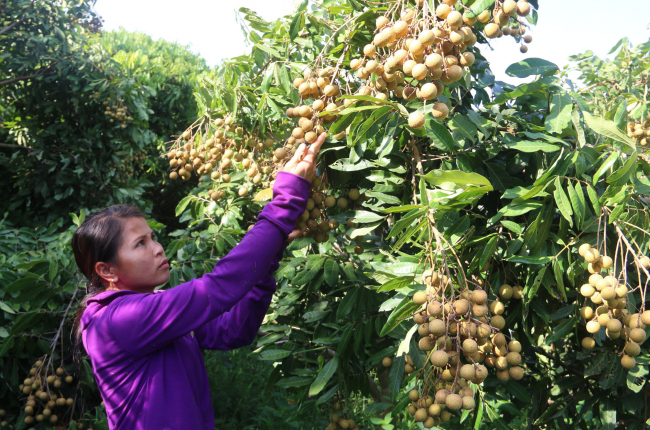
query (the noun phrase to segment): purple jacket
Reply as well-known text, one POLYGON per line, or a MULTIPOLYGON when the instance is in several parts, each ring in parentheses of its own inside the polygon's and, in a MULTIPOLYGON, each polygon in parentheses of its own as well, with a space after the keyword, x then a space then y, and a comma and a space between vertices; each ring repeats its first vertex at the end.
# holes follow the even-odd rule
POLYGON ((229 350, 252 344, 276 290, 276 283, 272 275, 277 269, 286 245, 287 236, 295 227, 298 217, 305 211, 310 185, 306 179, 290 173, 280 172, 275 182, 272 201, 264 207, 255 226, 229 254, 218 261, 212 272, 168 290, 157 290, 153 294, 128 291, 107 291, 89 299, 81 321, 83 344, 90 357, 94 376, 105 404, 110 430, 151 430, 214 429, 214 418, 206 369, 200 349, 229 350))

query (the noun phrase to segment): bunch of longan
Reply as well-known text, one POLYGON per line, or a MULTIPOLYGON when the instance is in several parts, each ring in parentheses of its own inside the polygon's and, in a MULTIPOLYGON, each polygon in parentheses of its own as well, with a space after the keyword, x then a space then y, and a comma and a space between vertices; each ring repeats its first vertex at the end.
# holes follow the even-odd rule
POLYGON ((62 387, 63 381, 69 384, 73 382, 74 378, 70 375, 63 376, 68 372, 62 367, 57 368, 54 373, 46 376, 46 369, 43 365, 43 360, 38 360, 34 364, 25 380, 19 387, 23 394, 27 394, 27 399, 24 410, 25 414, 25 423, 30 424, 47 420, 51 423, 58 423, 59 417, 54 413, 56 408, 72 407, 75 401, 71 398, 65 398, 58 389, 59 396, 53 391, 62 387))
MULTIPOLYGON (((103 103, 106 107, 104 114, 109 117, 110 117, 109 122, 112 123, 116 121, 121 121, 120 127, 125 130, 127 122, 134 120, 128 112, 128 107, 123 104, 121 100, 118 100, 117 103, 109 105, 112 100, 109 96, 103 103)), ((98 97, 99 93, 94 93, 94 98, 98 97)), ((90 96, 93 98, 93 95, 90 96)))
MULTIPOLYGON (((336 230, 339 226, 339 221, 330 218, 327 213, 337 209, 343 211, 347 209, 351 201, 353 202, 360 201, 364 198, 356 187, 352 189, 348 192, 347 198, 342 196, 337 199, 332 194, 328 194, 322 187, 322 182, 320 178, 316 177, 313 181, 305 212, 301 216, 298 221, 297 228, 306 229, 304 235, 309 238, 313 237, 317 243, 327 242, 329 239, 329 231, 336 230)), ((347 228, 357 227, 357 223, 351 218, 347 222, 347 228)), ((355 253, 360 254, 363 252, 363 248, 358 242, 354 249, 355 253)), ((360 237, 357 241, 361 241, 360 237)))
POLYGON ((332 400, 332 405, 334 412, 330 416, 330 424, 324 430, 338 430, 342 429, 351 430, 361 430, 352 419, 346 418, 346 414, 342 412, 343 406, 338 395, 335 395, 332 400))
MULTIPOLYGON (((187 180, 191 178, 191 171, 195 172, 200 176, 208 174, 215 183, 227 183, 231 181, 230 168, 245 171, 247 182, 238 189, 239 196, 244 197, 248 195, 251 187, 260 184, 270 186, 272 177, 293 148, 293 142, 288 141, 285 146, 274 149, 276 143, 272 137, 260 139, 252 135, 246 136, 242 126, 235 124, 231 116, 227 116, 225 119, 219 118, 213 121, 214 132, 205 136, 201 137, 197 133, 193 135, 191 129, 186 130, 177 141, 176 145, 166 154, 171 167, 177 169, 170 173, 170 178, 174 180, 180 178, 187 180)), ((221 200, 226 194, 223 188, 219 187, 209 192, 211 200, 221 200)))
MULTIPOLYGON (((412 317, 417 325, 420 338, 417 346, 427 353, 433 370, 427 372, 420 388, 412 390, 409 395, 412 402, 409 411, 426 429, 452 418, 450 412, 462 409, 471 410, 475 406, 473 389, 469 388, 469 383, 480 384, 488 375, 488 368, 495 368, 498 379, 505 382, 511 378, 519 381, 524 375, 521 366, 521 344, 512 338, 510 342, 500 330, 506 325, 502 315, 506 308, 500 300, 489 303, 487 292, 480 288, 462 290, 459 295, 452 294, 453 286, 450 277, 432 270, 425 270, 422 280, 427 288, 414 294, 413 302, 423 308, 412 317)), ((512 288, 505 296, 513 297, 512 288)))
POLYGON ((635 139, 638 145, 643 146, 647 146, 650 139, 650 115, 646 115, 645 121, 635 122, 627 122, 627 133, 628 137, 635 139))
MULTIPOLYGON (((588 270, 591 274, 588 281, 580 287, 580 293, 585 299, 590 298, 592 305, 585 304, 580 310, 580 315, 587 321, 586 330, 593 335, 600 332, 604 327, 606 336, 610 339, 625 339, 624 353, 621 358, 621 365, 628 370, 634 367, 636 363, 635 357, 641 353, 640 346, 646 339, 645 327, 650 325, 650 311, 631 314, 627 308, 628 304, 627 296, 629 292, 625 284, 620 284, 617 278, 611 274, 602 276, 601 272, 610 270, 614 270, 611 257, 601 255, 599 251, 588 244, 582 244, 579 248, 579 253, 588 263, 588 270)), ((584 348, 590 350, 594 348, 596 343, 594 337, 584 337, 581 343, 584 348)), ((650 259, 644 257, 647 261, 642 259, 641 264, 650 268, 650 259)))

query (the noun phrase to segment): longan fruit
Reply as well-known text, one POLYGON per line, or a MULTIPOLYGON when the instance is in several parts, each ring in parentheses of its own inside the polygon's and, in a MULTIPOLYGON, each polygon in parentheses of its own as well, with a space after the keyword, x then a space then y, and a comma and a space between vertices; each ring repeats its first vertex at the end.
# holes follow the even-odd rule
POLYGON ((513 289, 510 285, 506 284, 503 284, 499 289, 499 296, 505 300, 507 300, 511 298, 513 293, 513 289))
POLYGON ((461 409, 463 404, 461 396, 452 393, 452 394, 447 395, 445 402, 446 406, 451 410, 455 411, 461 409))
POLYGON ((408 119, 408 123, 411 128, 417 129, 423 127, 425 122, 425 117, 423 113, 415 111, 410 114, 408 119))
POLYGON ((502 316, 498 315, 496 315, 491 318, 490 322, 492 326, 497 328, 502 330, 505 326, 505 320, 502 316))
POLYGON ((449 113, 449 109, 446 104, 441 102, 436 102, 432 107, 432 114, 435 118, 439 120, 443 120, 448 117, 449 113))
POLYGON ((590 321, 586 324, 586 328, 589 333, 594 334, 599 332, 602 325, 598 322, 600 321, 592 320, 594 321, 590 321))
POLYGON ((337 201, 337 204, 340 209, 346 209, 348 205, 348 201, 344 197, 340 197, 337 201))
POLYGON ((621 364, 624 368, 628 370, 632 369, 636 365, 636 361, 635 358, 624 354, 621 358, 621 364))
POLYGON ((624 349, 626 354, 632 357, 635 357, 639 355, 641 351, 641 349, 639 345, 635 343, 631 342, 630 342, 626 344, 624 349))
POLYGON ((518 366, 513 366, 515 367, 511 367, 508 371, 509 376, 513 379, 516 380, 520 380, 524 377, 524 373, 522 368, 518 366))
POLYGON ((581 343, 584 349, 590 350, 594 348, 595 346, 595 341, 593 338, 589 337, 586 337, 582 339, 581 343))
POLYGON ((431 355, 430 360, 433 365, 437 367, 443 367, 447 365, 449 361, 449 355, 444 351, 438 350, 431 355))
POLYGON ((382 361, 382 365, 385 367, 391 367, 392 363, 392 359, 389 357, 385 357, 382 361))
POLYGON ((634 342, 638 344, 640 344, 644 342, 646 338, 646 334, 644 330, 641 328, 634 328, 630 331, 629 336, 629 338, 634 342))
MULTIPOLYGON (((500 28, 498 24, 494 23, 490 23, 485 26, 484 31, 484 32, 487 37, 492 39, 498 37, 500 33, 500 28)), ((479 19, 480 21, 480 17, 479 15, 479 19)))

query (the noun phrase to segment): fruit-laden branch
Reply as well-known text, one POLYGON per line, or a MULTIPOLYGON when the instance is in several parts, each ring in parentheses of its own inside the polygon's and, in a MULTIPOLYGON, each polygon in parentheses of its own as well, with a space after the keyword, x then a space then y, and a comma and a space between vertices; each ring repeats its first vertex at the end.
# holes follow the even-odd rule
POLYGON ((0 30, 0 35, 1 35, 9 31, 16 26, 27 20, 24 18, 11 24, 0 30))
POLYGON ((14 78, 2 81, 0 81, 0 87, 3 86, 9 85, 14 83, 26 80, 29 80, 40 76, 44 77, 51 76, 55 74, 55 72, 49 72, 45 73, 36 73, 32 75, 28 75, 14 78))

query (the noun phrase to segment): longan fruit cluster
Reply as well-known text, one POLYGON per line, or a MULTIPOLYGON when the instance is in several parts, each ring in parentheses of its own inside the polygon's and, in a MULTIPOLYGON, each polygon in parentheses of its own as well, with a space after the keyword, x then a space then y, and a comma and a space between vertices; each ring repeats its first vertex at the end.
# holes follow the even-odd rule
MULTIPOLYGON (((295 78, 292 85, 297 89, 302 101, 314 100, 311 104, 305 104, 287 109, 286 114, 289 119, 298 119, 298 126, 292 130, 291 137, 299 143, 306 142, 310 144, 315 142, 320 134, 325 131, 323 124, 328 124, 336 120, 339 108, 345 104, 350 104, 352 100, 344 102, 335 100, 342 94, 337 78, 338 70, 333 67, 325 67, 313 71, 309 68, 305 69, 302 77, 295 78), (327 112, 325 116, 318 116, 322 112, 327 112)), ((345 137, 345 131, 333 136, 339 139, 345 137)))
POLYGON ((65 398, 59 390, 59 395, 54 393, 55 389, 61 388, 63 381, 69 384, 73 382, 74 378, 70 375, 63 376, 68 372, 62 367, 57 368, 54 373, 46 376, 46 369, 43 365, 43 360, 38 360, 30 370, 29 375, 19 387, 23 394, 27 394, 27 399, 24 410, 25 414, 25 423, 30 424, 47 420, 51 423, 57 423, 60 417, 54 413, 57 407, 64 413, 63 407, 71 407, 74 403, 74 399, 70 398, 65 398))
POLYGON ((650 115, 647 115, 644 122, 627 122, 627 133, 628 137, 635 139, 638 145, 643 146, 647 146, 650 139, 650 115))
MULTIPOLYGON (((485 23, 484 34, 490 39, 501 37, 504 35, 511 35, 516 36, 524 34, 525 29, 522 31, 525 25, 523 21, 520 21, 517 17, 524 17, 530 14, 531 7, 527 0, 509 0, 501 1, 497 0, 492 13, 488 10, 483 11, 478 17, 478 21, 485 23), (511 25, 514 21, 514 26, 518 26, 517 34, 513 34, 512 26, 511 25)), ((532 43, 532 38, 525 43, 532 43)), ((527 49, 521 51, 525 53, 527 49)))
MULTIPOLYGON (((328 218, 328 211, 332 211, 337 209, 344 211, 349 208, 350 202, 354 203, 363 199, 364 197, 357 188, 351 189, 346 196, 341 196, 337 198, 333 195, 326 192, 322 187, 322 180, 317 176, 312 182, 310 193, 305 211, 298 220, 297 228, 305 229, 304 237, 313 238, 318 243, 327 242, 329 239, 329 231, 336 230, 339 226, 339 221, 328 218)), ((364 251, 362 246, 358 242, 354 249, 355 253, 360 254, 364 251)), ((347 222, 347 228, 357 227, 357 225, 351 217, 347 222)), ((357 241, 361 241, 360 237, 357 241)))
MULTIPOLYGON (((106 116, 110 117, 109 122, 113 123, 117 121, 121 122, 120 127, 124 130, 126 127, 126 123, 134 120, 128 112, 128 107, 119 100, 116 103, 109 106, 109 104, 112 100, 110 96, 102 104, 106 106, 106 110, 103 112, 106 116)), ((96 92, 94 95, 94 99, 100 95, 96 92)))
POLYGON ((338 430, 342 429, 351 430, 362 430, 355 424, 354 420, 346 418, 346 414, 340 412, 343 410, 343 406, 338 395, 335 395, 332 400, 332 407, 334 411, 330 416, 330 424, 324 430, 338 430))
POLYGON ((512 378, 516 380, 523 378, 523 370, 519 365, 521 361, 521 344, 512 338, 509 342, 501 330, 506 325, 502 315, 506 309, 501 301, 489 302, 487 292, 480 288, 463 290, 458 296, 451 296, 453 286, 450 277, 432 270, 425 270, 422 279, 427 288, 414 294, 413 302, 423 308, 414 314, 414 322, 418 324, 419 348, 427 353, 433 369, 426 376, 419 391, 415 389, 408 393, 412 402, 409 411, 426 429, 450 420, 451 414, 446 409, 453 411, 461 409, 471 410, 475 407, 474 392, 469 387, 469 382, 480 384, 488 375, 488 368, 494 368, 498 379, 505 382, 512 378))
MULTIPOLYGON (((246 171, 246 183, 237 190, 240 197, 248 196, 250 188, 262 183, 266 179, 265 185, 269 186, 271 177, 293 148, 292 142, 287 142, 284 146, 273 150, 276 145, 275 141, 270 137, 262 139, 252 135, 246 136, 242 127, 234 123, 229 115, 224 119, 219 118, 214 121, 214 133, 205 136, 201 139, 189 129, 182 134, 176 144, 167 154, 170 166, 176 169, 170 173, 170 178, 174 180, 178 179, 189 180, 193 171, 200 176, 208 174, 215 183, 229 183, 231 179, 230 173, 231 169, 246 171)), ((221 200, 227 193, 220 187, 210 191, 210 197, 214 200, 221 200)))
POLYGON ((528 53, 528 44, 532 43, 533 39, 532 35, 525 35, 526 31, 526 27, 522 26, 506 26, 501 29, 503 35, 507 35, 511 36, 516 40, 521 43, 520 48, 520 53, 528 53))
MULTIPOLYGON (((626 285, 619 283, 617 278, 611 274, 604 276, 600 275, 602 271, 614 270, 611 257, 601 255, 599 251, 588 244, 582 244, 579 248, 579 253, 588 263, 588 270, 591 274, 588 281, 580 287, 580 293, 585 299, 589 298, 592 305, 585 304, 580 310, 580 316, 586 320, 586 330, 593 336, 604 328, 606 336, 610 339, 622 339, 626 341, 621 359, 622 366, 628 370, 634 367, 636 363, 635 357, 640 354, 640 346, 646 339, 645 327, 650 324, 650 311, 631 314, 627 308, 629 291, 626 285)), ((581 342, 582 346, 588 350, 594 349, 596 343, 594 337, 584 337, 581 342)), ((641 262, 646 268, 650 267, 650 259, 644 256, 641 262)))

